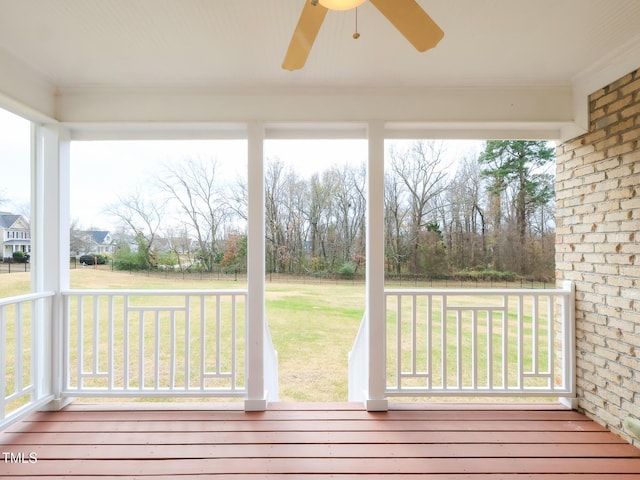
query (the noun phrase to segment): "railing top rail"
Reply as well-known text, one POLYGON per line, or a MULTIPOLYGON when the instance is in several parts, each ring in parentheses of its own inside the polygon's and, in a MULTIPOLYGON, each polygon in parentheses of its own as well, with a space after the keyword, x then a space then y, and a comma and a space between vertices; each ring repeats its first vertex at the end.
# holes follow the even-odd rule
POLYGON ((15 296, 12 297, 0 298, 0 306, 10 305, 18 303, 31 301, 55 296, 55 291, 45 291, 43 292, 37 292, 15 296))
POLYGON ((547 289, 494 289, 490 288, 476 289, 457 289, 451 288, 433 289, 429 288, 419 289, 397 289, 385 289, 385 295, 446 295, 451 296, 474 295, 535 295, 539 296, 558 295, 567 295, 571 293, 570 289, 561 288, 547 289))
POLYGON ((132 289, 70 289, 61 292, 63 296, 76 295, 123 295, 146 296, 173 296, 196 295, 245 295, 249 291, 246 289, 209 289, 181 290, 177 289, 173 290, 132 289))

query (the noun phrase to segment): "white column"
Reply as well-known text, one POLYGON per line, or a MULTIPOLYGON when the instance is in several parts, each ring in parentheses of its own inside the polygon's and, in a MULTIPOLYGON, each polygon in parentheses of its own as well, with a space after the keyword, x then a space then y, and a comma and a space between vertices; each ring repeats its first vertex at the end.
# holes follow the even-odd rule
POLYGON ((46 409, 60 409, 70 400, 61 399, 63 358, 62 345, 62 332, 63 312, 60 292, 69 287, 69 201, 70 189, 69 152, 70 140, 67 132, 56 124, 36 125, 32 128, 32 198, 31 218, 32 224, 32 288, 33 292, 52 291, 56 293, 53 301, 51 317, 44 317, 40 338, 41 363, 37 369, 44 373, 41 377, 41 387, 54 395, 54 401, 48 405, 46 409))
POLYGON ((248 250, 247 254, 248 282, 248 293, 247 370, 247 397, 245 401, 245 411, 261 411, 266 409, 267 403, 267 395, 265 389, 264 366, 264 345, 265 299, 264 295, 265 287, 265 249, 264 245, 265 231, 265 213, 264 168, 263 155, 265 131, 262 122, 250 122, 248 126, 248 250))
POLYGON ((368 125, 368 158, 366 256, 367 260, 366 279, 366 297, 368 317, 369 367, 368 393, 365 403, 368 411, 386 411, 388 407, 388 402, 385 395, 386 383, 385 358, 386 324, 384 285, 384 121, 371 121, 368 125))

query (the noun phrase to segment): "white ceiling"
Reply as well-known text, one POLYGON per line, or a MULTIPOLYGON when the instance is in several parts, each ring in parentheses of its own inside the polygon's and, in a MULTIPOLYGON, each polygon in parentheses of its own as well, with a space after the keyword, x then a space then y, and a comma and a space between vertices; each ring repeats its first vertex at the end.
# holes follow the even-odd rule
MULTIPOLYGON (((358 9, 359 40, 351 39, 355 24, 355 11, 329 12, 304 70, 293 72, 282 70, 280 65, 305 0, 0 0, 0 53, 30 74, 59 93, 88 88, 129 89, 133 88, 208 89, 294 89, 383 88, 572 87, 578 79, 607 68, 608 58, 631 47, 634 56, 640 43, 640 0, 417 0, 445 32, 445 37, 435 49, 419 54, 369 2, 358 9)), ((20 86, 13 89, 20 95, 20 86)))

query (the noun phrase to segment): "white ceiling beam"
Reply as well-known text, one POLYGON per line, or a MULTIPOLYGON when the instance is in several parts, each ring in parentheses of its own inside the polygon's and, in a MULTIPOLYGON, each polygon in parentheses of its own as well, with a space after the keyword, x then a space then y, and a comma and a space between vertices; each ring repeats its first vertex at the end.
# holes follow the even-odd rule
POLYGON ((126 122, 242 122, 248 119, 258 119, 270 122, 360 122, 373 118, 402 122, 572 122, 573 97, 569 87, 493 88, 403 88, 357 89, 281 89, 207 90, 195 88, 157 89, 106 89, 94 88, 60 89, 57 98, 57 119, 65 123, 126 122))
POLYGON ((374 119, 384 120, 399 137, 422 130, 437 133, 440 138, 504 138, 524 135, 528 138, 560 138, 560 130, 573 123, 573 97, 571 89, 566 87, 511 87, 507 88, 431 88, 325 89, 253 89, 248 90, 164 89, 115 89, 93 88, 62 89, 57 96, 57 118, 70 125, 75 139, 87 125, 127 125, 136 134, 131 125, 145 124, 152 129, 154 124, 187 125, 182 131, 189 131, 190 124, 232 124, 255 120, 265 121, 268 138, 332 137, 364 138, 364 122, 374 119))

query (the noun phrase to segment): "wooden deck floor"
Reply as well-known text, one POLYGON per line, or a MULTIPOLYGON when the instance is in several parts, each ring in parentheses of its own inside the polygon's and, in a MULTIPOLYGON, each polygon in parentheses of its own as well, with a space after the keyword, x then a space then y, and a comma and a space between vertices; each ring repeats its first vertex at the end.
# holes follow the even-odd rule
POLYGON ((61 412, 36 414, 0 433, 0 479, 70 479, 123 478, 147 480, 190 479, 337 479, 364 478, 371 480, 514 479, 640 479, 640 451, 577 412, 547 408, 434 405, 399 405, 387 413, 367 413, 354 404, 273 404, 268 412, 248 413, 227 408, 212 410, 200 406, 180 405, 182 409, 153 407, 91 406, 73 405, 61 412), (30 453, 38 461, 30 463, 30 453), (13 462, 23 457, 24 463, 13 462))

